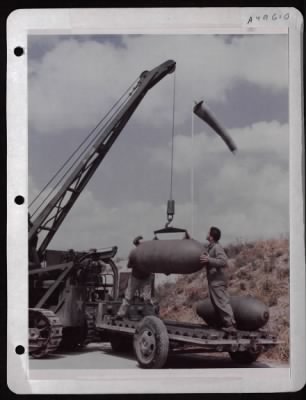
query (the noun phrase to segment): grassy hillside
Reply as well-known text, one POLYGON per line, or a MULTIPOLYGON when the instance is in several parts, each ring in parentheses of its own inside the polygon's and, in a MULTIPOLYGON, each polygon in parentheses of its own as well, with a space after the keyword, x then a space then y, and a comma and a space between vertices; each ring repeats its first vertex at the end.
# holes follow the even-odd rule
MULTIPOLYGON (((271 359, 285 361, 289 360, 289 239, 279 239, 271 240, 232 244, 225 249, 229 258, 229 292, 233 295, 252 295, 263 301, 270 309, 270 319, 266 327, 278 334, 279 339, 284 340, 285 344, 276 347, 263 355, 271 359)), ((157 296, 160 302, 161 316, 164 318, 190 322, 204 322, 195 314, 195 306, 198 301, 208 297, 206 271, 203 269, 195 273, 179 277, 175 283, 165 283, 157 288, 157 296)))

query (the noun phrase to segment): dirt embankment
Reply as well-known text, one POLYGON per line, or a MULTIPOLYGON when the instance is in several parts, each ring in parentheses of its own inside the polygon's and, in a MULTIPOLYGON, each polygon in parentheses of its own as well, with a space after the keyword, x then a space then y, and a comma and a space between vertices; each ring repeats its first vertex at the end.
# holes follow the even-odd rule
MULTIPOLYGON (((289 239, 280 239, 231 244, 225 249, 229 258, 229 294, 234 295, 248 295, 255 296, 270 307, 270 317, 267 328, 278 334, 279 339, 285 341, 285 344, 279 345, 263 355, 272 360, 289 361, 289 239)), ((166 283, 157 287, 157 296, 160 302, 162 318, 191 322, 204 322, 196 315, 195 306, 198 301, 202 300, 208 296, 207 282, 205 268, 195 273, 181 277, 174 283, 166 283)))

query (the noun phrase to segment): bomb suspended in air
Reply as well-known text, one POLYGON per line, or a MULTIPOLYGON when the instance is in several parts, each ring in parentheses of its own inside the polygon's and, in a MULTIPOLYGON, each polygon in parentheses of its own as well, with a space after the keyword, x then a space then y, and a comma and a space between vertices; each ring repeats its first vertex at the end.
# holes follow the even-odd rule
POLYGON ((195 105, 193 109, 194 112, 197 116, 208 124, 224 141, 232 152, 235 152, 237 149, 237 147, 233 140, 228 133, 220 124, 215 117, 212 112, 208 107, 203 101, 201 101, 195 105))
POLYGON ((195 272, 199 270, 204 266, 200 264, 200 256, 204 250, 204 245, 201 243, 193 239, 175 239, 171 240, 157 240, 143 241, 134 249, 130 252, 128 266, 133 267, 141 271, 151 273, 180 274, 187 274, 195 272))
MULTIPOLYGON (((265 304, 256 298, 249 296, 232 296, 230 299, 230 303, 232 307, 234 315, 236 321, 237 329, 253 331, 261 328, 269 321, 269 309, 265 304)), ((196 310, 197 314, 210 326, 219 326, 220 324, 218 316, 209 298, 197 303, 196 310)))

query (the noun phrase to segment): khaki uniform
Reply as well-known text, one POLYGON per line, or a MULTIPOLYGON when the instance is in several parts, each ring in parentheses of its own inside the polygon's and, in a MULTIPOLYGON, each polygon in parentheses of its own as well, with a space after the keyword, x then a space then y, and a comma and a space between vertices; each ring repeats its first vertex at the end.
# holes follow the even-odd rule
POLYGON ((235 325, 235 321, 227 289, 228 278, 226 273, 227 263, 227 257, 223 248, 219 243, 210 243, 207 249, 209 260, 206 266, 209 291, 211 301, 219 317, 220 323, 222 326, 227 327, 235 325))
POLYGON ((125 316, 128 310, 128 308, 136 292, 137 291, 141 293, 143 298, 146 303, 154 304, 154 300, 152 298, 152 284, 153 274, 145 274, 141 272, 134 268, 133 268, 131 274, 129 278, 127 287, 124 298, 120 307, 118 311, 117 315, 121 317, 125 316))

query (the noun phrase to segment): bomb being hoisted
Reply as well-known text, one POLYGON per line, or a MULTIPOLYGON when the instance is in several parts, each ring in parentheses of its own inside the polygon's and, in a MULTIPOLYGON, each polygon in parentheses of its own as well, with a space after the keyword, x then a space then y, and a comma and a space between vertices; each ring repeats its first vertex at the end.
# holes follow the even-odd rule
MULTIPOLYGON (((171 226, 175 212, 175 204, 172 195, 173 155, 173 127, 172 134, 170 199, 167 204, 167 221, 163 229, 155 230, 153 240, 134 240, 135 247, 130 252, 127 266, 131 271, 122 302, 103 304, 99 310, 103 311, 98 316, 97 328, 100 333, 109 337, 114 351, 127 349, 132 343, 139 365, 143 368, 161 368, 166 362, 169 354, 209 352, 228 352, 232 360, 240 364, 252 364, 260 354, 281 343, 274 334, 261 329, 269 319, 268 308, 258 300, 250 297, 230 297, 227 292, 227 282, 226 278, 227 260, 226 254, 219 243, 220 235, 214 226, 209 231, 209 247, 191 237, 186 229, 171 226), (159 314, 159 306, 154 303, 154 284, 150 288, 150 277, 154 277, 156 273, 185 275, 198 272, 202 269, 206 269, 210 295, 210 299, 204 299, 196 305, 196 312, 205 323, 191 323, 178 320, 163 319, 159 314), (182 239, 164 239, 167 234, 182 234, 182 239), (139 291, 142 287, 144 293, 142 297, 139 291)), ((208 124, 223 140, 234 154, 237 148, 233 140, 204 103, 200 102, 194 106, 194 113, 208 124)))
MULTIPOLYGON (((227 291, 227 256, 219 242, 221 231, 215 227, 210 228, 206 239, 210 242, 207 247, 201 242, 191 238, 186 230, 169 226, 173 219, 175 206, 174 201, 170 198, 167 211, 167 222, 165 228, 155 231, 155 236, 153 240, 143 241, 130 252, 128 266, 141 274, 163 273, 167 275, 172 274, 190 274, 205 268, 208 282, 209 298, 199 303, 197 307, 197 313, 208 325, 220 328, 226 332, 235 333, 237 328, 253 330, 260 328, 266 324, 269 318, 268 308, 257 299, 249 297, 241 297, 230 298, 227 291), (171 233, 180 233, 184 233, 183 239, 159 240, 156 234, 171 233)), ((235 142, 202 100, 196 103, 193 110, 194 114, 209 125, 223 140, 231 152, 235 153, 237 149, 235 142)), ((171 175, 173 172, 171 167, 171 175)))
MULTIPOLYGON (((203 244, 195 239, 192 239, 186 230, 169 226, 174 217, 175 211, 175 202, 172 198, 173 153, 173 142, 174 136, 172 135, 171 172, 170 195, 170 199, 167 206, 167 221, 165 228, 154 231, 155 236, 153 240, 140 242, 142 243, 130 252, 129 259, 129 264, 144 272, 172 274, 188 274, 200 270, 203 266, 200 261, 200 257, 204 250, 203 244), (157 240, 157 234, 163 234, 166 233, 184 233, 184 237, 181 241, 176 239, 170 240, 157 240)), ((231 151, 235 152, 237 148, 233 140, 205 104, 201 101, 194 106, 193 112, 208 124, 212 129, 216 133, 223 139, 231 151)))

